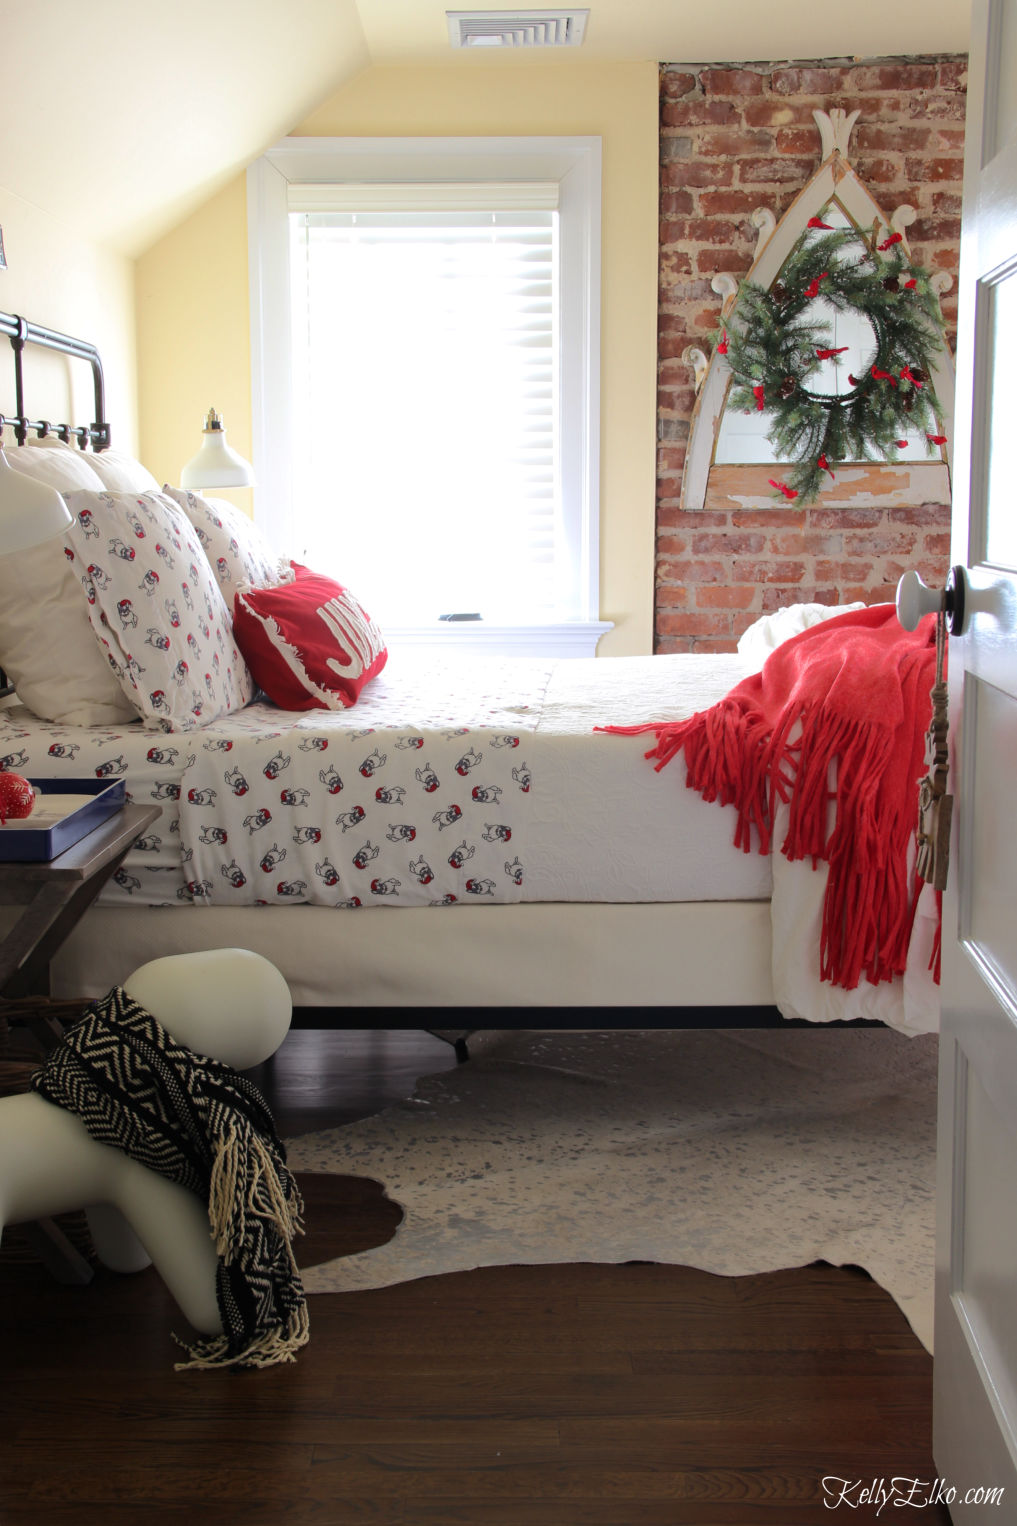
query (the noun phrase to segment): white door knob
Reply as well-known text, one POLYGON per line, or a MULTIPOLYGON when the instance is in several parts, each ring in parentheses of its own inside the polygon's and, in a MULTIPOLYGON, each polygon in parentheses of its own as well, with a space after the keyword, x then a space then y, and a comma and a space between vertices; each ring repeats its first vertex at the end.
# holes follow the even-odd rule
POLYGON ((965 609, 968 584, 966 569, 956 565, 949 573, 945 587, 940 590, 929 587, 917 572, 910 570, 901 576, 896 593, 896 609, 899 622, 907 631, 914 631, 926 614, 944 611, 951 634, 962 635, 965 625, 965 609))

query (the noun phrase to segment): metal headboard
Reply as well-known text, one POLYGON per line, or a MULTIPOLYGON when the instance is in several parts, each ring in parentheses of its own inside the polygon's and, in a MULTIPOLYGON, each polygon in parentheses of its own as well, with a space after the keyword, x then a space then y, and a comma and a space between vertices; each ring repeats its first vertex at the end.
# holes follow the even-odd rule
MULTIPOLYGON (((94 450, 104 450, 110 446, 110 427, 105 415, 105 399, 103 369, 97 349, 90 343, 30 322, 19 316, 0 313, 0 334, 9 337, 14 354, 16 414, 12 416, 0 414, 0 440, 5 425, 11 426, 19 445, 25 445, 30 431, 42 439, 53 433, 66 443, 76 440, 82 450, 90 444, 94 450), (23 358, 25 348, 29 343, 87 361, 92 368, 94 395, 95 419, 90 425, 51 424, 48 420, 33 420, 27 414, 24 397, 23 358)), ((0 668, 0 699, 10 695, 15 691, 0 668)))
POLYGON ((8 336, 14 353, 16 410, 15 416, 0 414, 0 431, 4 425, 12 426, 19 445, 24 445, 31 430, 41 438, 53 433, 68 444, 74 438, 83 449, 90 444, 94 450, 103 450, 110 446, 110 426, 105 417, 105 400, 102 364, 96 347, 90 343, 27 321, 19 316, 0 313, 0 335, 8 336), (92 369, 94 393, 95 419, 91 425, 75 426, 28 418, 25 408, 23 374, 23 352, 28 343, 87 361, 92 369))

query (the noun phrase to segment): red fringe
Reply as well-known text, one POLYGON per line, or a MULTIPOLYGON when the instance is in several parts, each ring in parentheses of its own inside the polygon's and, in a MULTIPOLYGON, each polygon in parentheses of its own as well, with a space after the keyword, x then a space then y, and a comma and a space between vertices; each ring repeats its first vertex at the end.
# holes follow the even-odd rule
MULTIPOLYGON (((923 737, 930 716, 934 658, 926 635, 905 637, 898 627, 883 636, 888 655, 874 675, 865 714, 846 715, 819 697, 798 697, 776 706, 762 679, 747 680, 716 705, 679 723, 604 729, 632 734, 653 730, 658 742, 644 755, 662 769, 680 752, 684 753, 688 784, 708 801, 736 807, 735 847, 771 852, 777 803, 789 802, 788 828, 779 849, 791 861, 827 862, 829 871, 823 907, 820 954, 821 979, 854 990, 863 976, 872 984, 891 979, 905 970, 916 902, 907 868, 908 842, 916 827, 918 779, 922 771, 923 737)), ((859 624, 882 628, 888 619, 869 609, 859 624)), ((851 627, 847 616, 826 625, 828 643, 835 624, 851 627)), ((808 694, 808 681, 798 684, 799 696, 808 694)))

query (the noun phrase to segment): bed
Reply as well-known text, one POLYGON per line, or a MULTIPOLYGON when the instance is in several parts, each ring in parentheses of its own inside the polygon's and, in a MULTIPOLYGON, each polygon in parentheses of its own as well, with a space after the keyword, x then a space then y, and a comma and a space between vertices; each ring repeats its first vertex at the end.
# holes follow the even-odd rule
POLYGON ((159 803, 161 812, 52 965, 53 995, 96 997, 156 955, 225 946, 251 947, 276 962, 309 1020, 429 1027, 439 1012, 448 1027, 567 1026, 570 1012, 629 1023, 680 1022, 682 1010, 815 1021, 874 1019, 914 1033, 936 1027, 936 988, 927 970, 935 913, 923 898, 905 976, 845 991, 818 980, 814 955, 823 870, 734 847, 730 814, 686 787, 682 759, 659 772, 646 763, 646 738, 597 729, 682 720, 719 702, 789 632, 833 613, 810 606, 761 621, 737 655, 595 659, 436 660, 385 649, 381 636, 345 590, 328 603, 343 662, 294 692, 280 681, 278 599, 325 600, 308 570, 282 560, 235 507, 159 485, 141 465, 110 446, 97 383, 97 424, 76 433, 26 419, 19 384, 11 461, 59 487, 73 516, 65 541, 0 559, 0 661, 16 680, 0 714, 0 766, 35 777, 123 778, 129 799, 159 803))

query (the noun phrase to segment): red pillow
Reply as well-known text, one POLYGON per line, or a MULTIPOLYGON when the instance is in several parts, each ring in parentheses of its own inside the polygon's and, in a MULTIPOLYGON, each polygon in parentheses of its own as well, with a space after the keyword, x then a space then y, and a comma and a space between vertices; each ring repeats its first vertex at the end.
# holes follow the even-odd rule
POLYGON ((383 669, 388 656, 382 633, 349 590, 335 581, 292 561, 293 580, 276 586, 237 592, 234 598, 234 636, 256 683, 273 703, 286 710, 340 709, 352 706, 365 685, 383 669))

